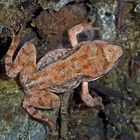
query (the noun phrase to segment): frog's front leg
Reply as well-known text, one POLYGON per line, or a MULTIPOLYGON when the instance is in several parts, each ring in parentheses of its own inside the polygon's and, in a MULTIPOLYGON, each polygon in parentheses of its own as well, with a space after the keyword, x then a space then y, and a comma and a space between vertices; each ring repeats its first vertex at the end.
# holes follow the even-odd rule
MULTIPOLYGON (((82 92, 81 97, 83 101, 84 101, 86 105, 93 107, 99 105, 103 106, 102 105, 102 101, 101 97, 97 97, 93 98, 89 93, 88 88, 88 82, 83 82, 82 85, 82 92)), ((73 48, 74 47, 78 44, 77 38, 77 35, 81 32, 91 28, 92 27, 91 23, 82 23, 80 24, 79 24, 75 26, 68 31, 69 38, 73 48)), ((99 28, 97 27, 92 28, 95 30, 99 30, 99 28)))
POLYGON ((60 100, 58 96, 48 91, 43 90, 36 93, 35 93, 31 95, 27 95, 23 101, 22 103, 23 103, 22 105, 23 107, 31 117, 40 121, 43 121, 48 123, 51 127, 51 128, 56 129, 56 124, 50 117, 43 113, 39 110, 37 109, 49 109, 56 108, 58 109, 60 105, 60 100))
POLYGON ((88 83, 89 82, 83 82, 82 85, 82 90, 81 97, 84 102, 86 105, 92 107, 97 106, 100 105, 98 106, 103 106, 102 102, 102 98, 100 97, 94 97, 94 98, 89 94, 88 83))
POLYGON ((70 29, 68 31, 69 40, 70 40, 72 47, 74 47, 78 44, 77 35, 82 32, 89 29, 93 28, 95 30, 99 30, 99 28, 97 27, 92 27, 92 23, 81 23, 77 25, 76 25, 70 29))

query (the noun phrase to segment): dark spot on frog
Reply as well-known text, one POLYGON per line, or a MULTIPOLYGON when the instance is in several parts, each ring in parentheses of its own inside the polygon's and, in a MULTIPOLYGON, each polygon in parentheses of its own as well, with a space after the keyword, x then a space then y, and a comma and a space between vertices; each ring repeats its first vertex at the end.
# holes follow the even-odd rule
POLYGON ((83 69, 88 69, 89 66, 87 65, 82 66, 85 68, 83 69))

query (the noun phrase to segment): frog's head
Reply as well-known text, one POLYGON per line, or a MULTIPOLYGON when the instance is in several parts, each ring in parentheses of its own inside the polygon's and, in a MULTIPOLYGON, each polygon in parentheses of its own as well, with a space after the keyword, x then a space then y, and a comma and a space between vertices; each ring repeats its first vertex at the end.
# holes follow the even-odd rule
POLYGON ((104 73, 106 73, 110 71, 117 63, 122 55, 123 55, 123 51, 121 47, 116 45, 112 45, 105 41, 102 41, 98 40, 100 41, 95 41, 95 43, 98 47, 102 49, 103 53, 104 56, 107 61, 107 65, 106 65, 104 73))
POLYGON ((108 44, 108 45, 103 48, 104 53, 106 58, 108 62, 108 63, 113 64, 117 63, 120 58, 123 54, 123 51, 121 47, 120 46, 108 44))
POLYGON ((99 40, 95 41, 96 45, 102 48, 103 52, 104 52, 104 56, 105 56, 109 64, 116 64, 114 63, 118 62, 119 58, 123 55, 123 51, 121 47, 116 45, 109 44, 108 42, 104 41, 97 41, 99 40))

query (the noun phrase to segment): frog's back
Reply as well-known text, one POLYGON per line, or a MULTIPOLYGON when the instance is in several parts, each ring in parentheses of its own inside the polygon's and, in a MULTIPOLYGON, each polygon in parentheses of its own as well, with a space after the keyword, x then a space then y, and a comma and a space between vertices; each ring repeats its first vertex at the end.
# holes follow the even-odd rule
POLYGON ((41 58, 37 64, 38 71, 39 70, 45 69, 48 65, 56 62, 57 63, 59 61, 64 60, 76 54, 75 52, 87 53, 82 49, 79 48, 84 48, 86 49, 89 45, 89 48, 91 48, 93 52, 96 51, 96 46, 97 47, 95 43, 94 42, 86 41, 84 42, 82 42, 78 44, 74 48, 70 48, 66 49, 67 48, 58 49, 50 51, 43 57, 41 58), (94 48, 95 50, 93 50, 94 48))
POLYGON ((59 60, 51 59, 56 61, 52 62, 54 63, 48 63, 46 66, 46 60, 49 56, 49 55, 44 57, 38 64, 39 72, 33 76, 30 80, 30 81, 34 81, 27 86, 34 87, 34 84, 38 87, 42 89, 47 89, 54 92, 65 92, 75 88, 76 87, 83 81, 93 81, 97 79, 103 75, 107 64, 102 49, 95 44, 96 43, 88 41, 80 43, 73 49, 65 50, 65 55, 60 55, 59 60))
POLYGON ((104 72, 105 67, 106 69, 107 62, 106 64, 106 59, 103 54, 102 49, 100 48, 93 42, 87 41, 89 42, 83 42, 78 45, 71 55, 69 55, 64 59, 62 58, 55 62, 49 65, 49 67, 45 70, 47 74, 48 80, 49 82, 50 80, 49 86, 48 88, 57 90, 60 89, 61 89, 61 91, 65 89, 72 89, 76 87, 83 81, 93 81, 98 78, 101 77, 104 72))

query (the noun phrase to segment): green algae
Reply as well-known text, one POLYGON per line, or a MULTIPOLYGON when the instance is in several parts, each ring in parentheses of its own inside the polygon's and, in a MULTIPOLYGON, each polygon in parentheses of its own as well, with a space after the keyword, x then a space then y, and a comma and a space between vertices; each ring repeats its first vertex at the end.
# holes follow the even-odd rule
POLYGON ((89 125, 92 121, 93 123, 93 119, 95 115, 94 115, 92 111, 90 114, 90 112, 82 118, 84 119, 82 120, 84 125, 89 125))
POLYGON ((10 78, 5 78, 1 76, 0 81, 0 94, 12 94, 14 92, 19 92, 20 87, 18 85, 14 79, 10 78))

